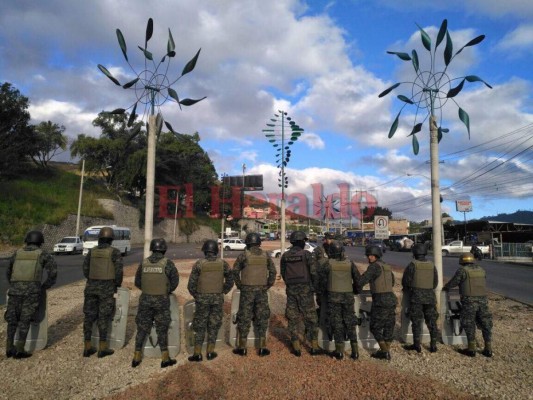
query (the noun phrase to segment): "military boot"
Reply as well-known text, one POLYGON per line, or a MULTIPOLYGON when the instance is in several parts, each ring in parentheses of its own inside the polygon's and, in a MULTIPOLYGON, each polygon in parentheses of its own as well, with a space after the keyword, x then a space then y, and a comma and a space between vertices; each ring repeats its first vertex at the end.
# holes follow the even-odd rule
POLYGON ((484 350, 482 351, 482 355, 486 357, 492 357, 493 355, 492 351, 491 342, 486 340, 484 350))
POLYGON ((391 359, 389 350, 385 341, 379 341, 378 344, 379 344, 380 350, 376 351, 370 356, 374 358, 381 359, 390 360, 391 359))
POLYGON ((6 357, 9 358, 14 357, 16 353, 16 348, 15 348, 13 340, 6 339, 6 357))
POLYGON ((311 342, 311 348, 309 352, 312 356, 320 355, 322 354, 322 350, 320 348, 318 344, 318 339, 313 339, 311 342))
POLYGON ((468 346, 466 349, 462 349, 458 350, 458 352, 464 355, 471 357, 475 357, 476 353, 476 342, 474 341, 470 341, 468 342, 468 346))
POLYGON ((437 352, 437 343, 436 339, 431 338, 429 350, 432 354, 433 353, 437 352))
POLYGON ((234 349, 233 348, 233 353, 242 356, 246 356, 247 354, 247 347, 246 349, 247 343, 247 338, 241 339, 243 338, 239 338, 238 345, 238 347, 234 349))
POLYGON ((161 368, 165 368, 176 364, 178 362, 174 359, 170 358, 168 350, 164 351, 162 351, 162 355, 161 368))
POLYGON ((99 343, 99 347, 97 356, 99 357, 97 358, 101 358, 114 354, 114 350, 110 349, 109 350, 108 343, 106 340, 101 340, 99 343))
POLYGON ((335 351, 334 351, 330 353, 331 357, 335 358, 338 360, 340 360, 344 358, 344 343, 335 343, 335 351))
POLYGON ((208 343, 207 348, 207 352, 206 356, 207 360, 212 360, 218 356, 218 354, 214 351, 215 347, 215 343, 208 343))
POLYGON ((134 356, 131 364, 132 368, 135 368, 140 365, 140 364, 142 360, 142 352, 137 350, 134 352, 134 356))
POLYGON ((297 339, 291 341, 292 349, 291 353, 296 356, 299 357, 301 356, 301 348, 300 341, 297 339))
POLYGON ((356 360, 359 358, 358 345, 357 340, 351 340, 350 343, 352 352, 350 357, 354 360, 356 360))
POLYGON ((421 353, 422 349, 421 348, 420 339, 418 338, 414 338, 414 343, 411 345, 407 345, 403 346, 404 349, 409 351, 413 351, 414 349, 417 353, 421 353))
POLYGON ((266 339, 265 337, 261 337, 259 340, 259 346, 258 355, 261 356, 261 357, 270 355, 270 351, 266 346, 266 339))
POLYGON ((27 358, 32 356, 32 353, 26 352, 24 349, 25 341, 17 341, 15 347, 15 353, 13 357, 16 359, 20 359, 27 358))
POLYGON ((201 352, 202 346, 203 345, 195 345, 194 347, 194 351, 193 355, 189 356, 188 359, 189 361, 194 362, 199 362, 203 360, 201 352))
POLYGON ((89 357, 97 352, 97 350, 93 347, 92 346, 91 340, 85 340, 84 342, 84 346, 83 357, 89 357))

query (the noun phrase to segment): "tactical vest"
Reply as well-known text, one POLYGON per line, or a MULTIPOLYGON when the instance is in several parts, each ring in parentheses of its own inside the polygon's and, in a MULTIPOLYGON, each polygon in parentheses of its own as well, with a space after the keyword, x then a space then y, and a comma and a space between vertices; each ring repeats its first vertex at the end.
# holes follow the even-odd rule
POLYGON ((486 274, 484 270, 480 268, 474 268, 465 266, 466 278, 460 285, 460 294, 463 296, 486 296, 486 274))
POLYGON ((371 282, 370 286, 372 294, 392 292, 392 274, 391 267, 386 264, 377 264, 381 269, 381 273, 378 278, 371 282))
POLYGON ((200 272, 197 289, 198 293, 205 294, 218 294, 223 293, 224 277, 224 264, 223 260, 219 259, 212 261, 204 259, 200 265, 200 272))
POLYGON ((246 264, 245 268, 241 270, 241 281, 242 285, 249 286, 263 286, 267 285, 268 276, 267 261, 267 255, 263 252, 258 255, 254 255, 249 251, 245 249, 246 260, 246 264))
POLYGON ((152 263, 148 258, 143 260, 142 264, 141 287, 142 293, 149 295, 168 295, 169 289, 169 280, 165 272, 165 268, 168 259, 164 257, 156 263, 152 263))
POLYGON ((113 247, 104 248, 100 248, 94 247, 91 251, 90 255, 91 255, 89 275, 89 279, 100 280, 115 280, 115 268, 112 259, 113 247))
POLYGON ((285 280, 285 284, 291 284, 310 283, 310 276, 309 269, 306 263, 305 258, 305 250, 301 249, 295 252, 288 252, 284 254, 283 258, 286 263, 285 280))
POLYGON ((351 262, 347 259, 342 261, 329 259, 329 263, 330 267, 328 283, 328 291, 338 293, 349 293, 353 292, 352 282, 351 267, 351 262))
POLYGON ((434 267, 432 262, 428 261, 414 261, 415 270, 413 284, 413 288, 420 289, 433 289, 434 275, 434 267))
POLYGON ((42 266, 39 262, 39 258, 42 252, 40 249, 31 251, 20 249, 16 253, 15 261, 13 267, 11 279, 12 282, 20 281, 29 282, 41 282, 42 276, 42 266))

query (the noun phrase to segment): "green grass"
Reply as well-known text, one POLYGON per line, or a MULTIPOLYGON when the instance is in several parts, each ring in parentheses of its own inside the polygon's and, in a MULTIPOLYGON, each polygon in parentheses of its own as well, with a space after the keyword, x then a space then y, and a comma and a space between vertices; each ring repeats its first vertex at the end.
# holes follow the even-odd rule
MULTIPOLYGON (((44 224, 58 225, 70 214, 77 214, 79 196, 80 176, 73 171, 68 171, 63 168, 52 167, 48 170, 34 169, 20 178, 1 182, 0 205, 0 242, 6 244, 21 245, 26 232, 44 224)), ((111 214, 102 208, 97 202, 96 198, 116 198, 112 194, 105 190, 103 186, 96 183, 90 179, 85 179, 81 214, 86 216, 112 218, 111 214)))

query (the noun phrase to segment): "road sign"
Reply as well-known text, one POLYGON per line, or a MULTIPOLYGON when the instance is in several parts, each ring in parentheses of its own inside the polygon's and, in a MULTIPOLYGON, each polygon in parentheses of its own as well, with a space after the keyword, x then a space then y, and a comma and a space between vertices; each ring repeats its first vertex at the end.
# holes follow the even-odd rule
POLYGON ((374 216, 374 226, 375 238, 378 239, 387 239, 389 238, 388 217, 389 216, 374 216))

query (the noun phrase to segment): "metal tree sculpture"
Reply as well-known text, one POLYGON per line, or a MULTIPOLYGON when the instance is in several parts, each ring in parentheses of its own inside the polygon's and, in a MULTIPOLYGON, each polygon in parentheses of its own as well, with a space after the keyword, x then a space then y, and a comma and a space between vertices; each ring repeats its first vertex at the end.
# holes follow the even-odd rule
POLYGON ((269 123, 266 124, 268 128, 262 130, 266 137, 276 150, 276 160, 277 166, 280 170, 279 172, 278 185, 281 189, 282 194, 281 199, 281 251, 283 255, 285 248, 285 190, 288 185, 288 178, 285 174, 285 168, 290 160, 291 152, 291 147, 298 139, 304 131, 282 110, 278 110, 278 114, 274 114, 275 118, 271 118, 269 123), (286 135, 290 138, 288 141, 286 135))
POLYGON ((404 107, 408 105, 415 105, 416 109, 414 125, 409 136, 412 136, 412 146, 415 156, 419 151, 419 144, 416 134, 422 130, 423 123, 429 116, 430 142, 431 179, 433 235, 432 241, 435 265, 439 273, 438 292, 442 287, 442 247, 439 175, 439 165, 438 144, 448 129, 438 125, 434 110, 440 110, 440 119, 442 123, 442 109, 450 98, 457 105, 459 119, 465 124, 470 139, 470 123, 468 113, 460 107, 454 98, 463 88, 465 82, 483 82, 487 87, 493 88, 478 76, 472 75, 451 79, 447 73, 448 67, 453 59, 467 47, 476 45, 484 40, 485 35, 481 35, 471 40, 454 53, 453 48, 453 43, 447 28, 446 18, 441 24, 434 47, 432 49, 432 41, 429 35, 419 26, 422 44, 430 56, 430 70, 420 70, 419 58, 416 50, 412 50, 411 55, 401 52, 387 51, 388 54, 396 55, 401 59, 412 63, 416 76, 414 81, 397 83, 382 92, 378 97, 383 97, 404 83, 410 84, 411 90, 410 96, 398 95, 397 98, 404 103, 391 126, 388 137, 392 138, 397 129, 400 115, 404 107), (437 48, 446 38, 446 43, 443 54, 444 67, 443 71, 437 71, 437 48), (419 111, 425 111, 421 122, 417 122, 419 111), (452 88, 452 82, 460 81, 456 86, 452 88))
MULTIPOLYGON (((120 48, 127 62, 136 78, 122 85, 103 65, 98 64, 98 68, 115 84, 126 89, 131 89, 135 92, 136 100, 128 109, 118 108, 109 113, 114 114, 122 114, 131 109, 127 126, 132 127, 137 116, 137 107, 140 103, 145 106, 144 114, 149 114, 148 129, 148 150, 147 154, 145 228, 144 257, 149 256, 149 245, 152 238, 155 179, 155 150, 156 136, 158 137, 161 131, 163 122, 170 131, 176 134, 170 123, 164 120, 160 111, 161 106, 168 101, 175 101, 179 107, 193 105, 206 98, 195 99, 185 98, 180 100, 177 91, 170 86, 175 84, 185 75, 194 70, 201 48, 192 59, 187 63, 178 77, 172 81, 167 76, 170 66, 170 60, 176 56, 175 45, 170 28, 167 46, 167 51, 160 61, 156 63, 152 54, 148 49, 148 43, 153 33, 153 21, 150 17, 147 24, 144 47, 138 46, 144 57, 144 68, 141 72, 137 72, 128 59, 127 46, 122 32, 117 28, 116 33, 120 48), (157 117, 155 113, 156 106, 158 110, 157 117)), ((133 127, 130 141, 141 132, 142 120, 133 127)))

